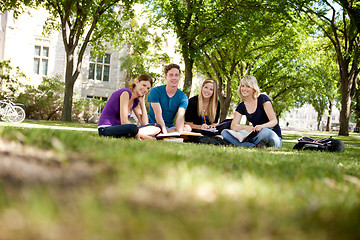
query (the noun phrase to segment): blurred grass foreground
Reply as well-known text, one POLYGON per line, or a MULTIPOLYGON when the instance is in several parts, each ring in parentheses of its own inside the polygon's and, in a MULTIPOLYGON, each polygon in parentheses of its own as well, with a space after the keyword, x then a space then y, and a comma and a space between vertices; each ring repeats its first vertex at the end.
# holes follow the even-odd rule
MULTIPOLYGON (((292 149, 294 142, 300 135, 285 135, 283 147, 279 149, 252 149, 194 144, 185 144, 160 141, 139 141, 132 139, 99 138, 96 131, 79 131, 2 126, 0 130, 0 240, 17 239, 132 239, 169 240, 193 239, 360 239, 360 146, 356 144, 347 144, 343 153, 297 151, 292 149)), ((344 142, 359 143, 359 136, 341 137, 344 142)))

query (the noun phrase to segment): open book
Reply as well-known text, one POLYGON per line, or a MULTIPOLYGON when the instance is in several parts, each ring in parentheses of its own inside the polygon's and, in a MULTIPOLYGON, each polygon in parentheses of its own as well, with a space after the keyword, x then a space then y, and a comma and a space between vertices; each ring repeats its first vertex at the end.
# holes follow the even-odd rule
POLYGON ((236 130, 228 130, 228 134, 229 133, 236 138, 241 142, 245 142, 248 141, 257 135, 258 134, 254 131, 249 132, 246 130, 234 131, 236 130))
POLYGON ((177 137, 185 138, 192 137, 192 136, 195 137, 200 137, 204 136, 200 133, 192 132, 171 132, 169 133, 164 134, 162 133, 157 135, 156 138, 158 139, 174 137, 176 138, 177 137))

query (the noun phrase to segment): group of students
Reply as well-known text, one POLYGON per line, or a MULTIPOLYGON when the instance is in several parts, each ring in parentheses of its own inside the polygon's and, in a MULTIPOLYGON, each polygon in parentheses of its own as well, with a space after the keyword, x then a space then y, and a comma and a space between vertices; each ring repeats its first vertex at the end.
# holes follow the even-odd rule
MULTIPOLYGON (((190 131, 193 129, 206 129, 215 128, 219 120, 220 108, 220 104, 217 93, 217 82, 211 79, 207 79, 203 82, 199 94, 189 99, 178 87, 180 81, 181 73, 179 65, 175 64, 168 64, 164 69, 166 85, 164 85, 152 88, 153 80, 149 74, 143 74, 138 77, 130 88, 122 88, 114 92, 108 100, 99 119, 98 126, 98 131, 100 136, 118 137, 134 137, 138 139, 154 139, 157 134, 162 133, 190 131), (140 124, 140 127, 130 122, 129 118, 133 111, 140 124), (145 103, 145 96, 148 92, 149 113, 148 115, 145 103)), ((256 136, 245 142, 241 142, 225 129, 221 133, 224 139, 230 143, 240 146, 255 147, 281 147, 282 143, 281 131, 270 98, 265 94, 261 94, 255 76, 245 76, 240 82, 237 92, 240 98, 240 103, 237 107, 231 124, 230 129, 237 131, 244 130, 257 132, 256 136), (252 123, 252 126, 240 124, 242 116, 246 116, 248 122, 252 123)))

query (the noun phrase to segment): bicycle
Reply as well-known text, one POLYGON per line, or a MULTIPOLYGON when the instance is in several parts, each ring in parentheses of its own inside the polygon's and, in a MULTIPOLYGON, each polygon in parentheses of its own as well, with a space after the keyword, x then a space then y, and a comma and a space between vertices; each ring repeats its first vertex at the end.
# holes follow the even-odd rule
POLYGON ((21 104, 14 103, 11 101, 12 97, 6 97, 6 100, 0 100, 0 112, 1 120, 8 122, 16 123, 20 123, 24 120, 26 116, 25 111, 22 107, 18 106, 21 104))

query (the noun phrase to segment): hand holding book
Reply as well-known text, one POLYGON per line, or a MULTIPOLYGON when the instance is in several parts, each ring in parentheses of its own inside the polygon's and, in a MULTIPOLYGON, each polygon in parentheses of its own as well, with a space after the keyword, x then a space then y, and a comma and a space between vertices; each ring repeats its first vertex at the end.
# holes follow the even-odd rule
POLYGON ((228 130, 228 134, 229 133, 241 142, 247 142, 251 139, 257 135, 257 134, 258 133, 253 130, 249 132, 250 131, 245 130, 241 130, 237 131, 233 130, 228 130))

